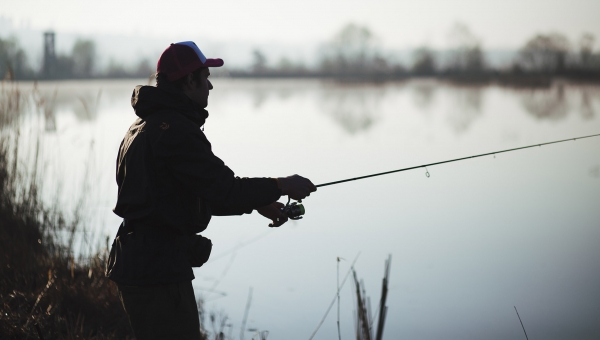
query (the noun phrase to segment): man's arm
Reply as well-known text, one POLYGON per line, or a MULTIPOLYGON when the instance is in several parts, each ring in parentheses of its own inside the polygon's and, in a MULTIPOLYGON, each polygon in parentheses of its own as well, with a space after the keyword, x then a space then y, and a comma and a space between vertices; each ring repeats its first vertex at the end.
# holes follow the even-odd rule
POLYGON ((185 187, 194 192, 205 202, 211 206, 214 215, 239 215, 252 212, 252 210, 271 205, 279 199, 281 195, 287 195, 296 200, 304 198, 317 189, 309 180, 298 175, 276 178, 242 178, 236 177, 231 169, 225 165, 223 161, 213 154, 210 143, 200 130, 186 130, 186 133, 170 140, 176 142, 165 144, 167 150, 163 153, 168 168, 175 179, 185 187))
MULTIPOLYGON (((273 178, 242 178, 236 177, 234 181, 239 183, 234 183, 235 186, 246 187, 254 187, 244 189, 244 191, 253 191, 256 196, 252 201, 262 201, 266 205, 276 201, 282 195, 282 191, 278 188, 276 180, 273 178), (277 192, 277 196, 273 196, 273 192, 277 192), (265 197, 258 197, 260 196, 267 196, 265 197)), ((258 209, 258 206, 250 207, 246 205, 235 204, 211 203, 212 216, 232 216, 252 213, 253 209, 258 209)))
POLYGON ((189 125, 178 122, 179 124, 172 124, 170 129, 164 132, 169 135, 157 144, 156 155, 164 162, 168 173, 181 187, 199 197, 217 213, 236 214, 250 213, 254 209, 270 204, 280 198, 282 190, 278 188, 276 181, 271 178, 240 178, 235 176, 233 171, 225 165, 223 161, 213 154, 210 143, 199 129, 194 128, 189 125))
MULTIPOLYGON (((316 191, 316 188, 312 182, 308 179, 298 175, 293 175, 287 177, 273 178, 282 195, 286 195, 295 200, 300 200, 310 195, 310 193, 316 191)), ((281 203, 277 202, 272 203, 255 209, 263 216, 272 220, 272 227, 278 227, 287 221, 287 216, 280 211, 285 206, 281 203)), ((218 216, 240 215, 249 212, 244 211, 240 212, 233 207, 227 207, 213 206, 213 215, 218 216)))
MULTIPOLYGON (((310 195, 310 193, 316 191, 317 189, 312 182, 308 179, 298 175, 294 175, 282 178, 276 178, 278 186, 282 191, 282 195, 286 195, 296 200, 300 200, 310 195)), ((287 222, 288 218, 282 211, 285 205, 279 202, 273 202, 273 203, 256 209, 261 215, 271 220, 273 222, 268 227, 278 227, 287 222)))

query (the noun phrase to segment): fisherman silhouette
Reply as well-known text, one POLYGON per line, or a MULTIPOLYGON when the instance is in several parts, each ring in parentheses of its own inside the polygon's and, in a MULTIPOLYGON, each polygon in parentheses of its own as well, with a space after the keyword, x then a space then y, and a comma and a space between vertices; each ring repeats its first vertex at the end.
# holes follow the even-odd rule
POLYGON ((223 60, 206 58, 194 42, 188 41, 169 45, 157 62, 156 86, 137 86, 133 91, 131 103, 138 118, 127 131, 118 151, 116 172, 118 196, 114 211, 123 221, 115 238, 107 264, 106 275, 118 285, 120 298, 127 313, 137 340, 156 339, 201 339, 197 307, 191 282, 194 278, 192 267, 202 266, 209 258, 213 242, 198 234, 207 228, 212 216, 241 215, 257 212, 271 221, 270 227, 279 227, 289 219, 282 211, 284 205, 277 201, 283 194, 299 201, 317 189, 311 181, 298 175, 275 178, 240 178, 213 153, 211 145, 201 129, 208 117, 207 107, 209 92, 214 88, 209 80, 210 68, 223 66, 223 60))

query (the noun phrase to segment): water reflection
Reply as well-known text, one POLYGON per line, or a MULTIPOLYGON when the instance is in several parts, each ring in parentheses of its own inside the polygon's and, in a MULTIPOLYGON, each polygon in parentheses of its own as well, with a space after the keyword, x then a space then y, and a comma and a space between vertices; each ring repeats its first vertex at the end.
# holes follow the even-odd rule
POLYGON ((595 165, 590 168, 589 175, 592 177, 597 179, 600 178, 600 165, 595 165))
POLYGON ((451 87, 451 94, 454 104, 450 109, 448 119, 451 126, 456 133, 462 133, 468 130, 469 127, 475 119, 481 116, 483 103, 482 88, 481 86, 463 86, 459 87, 451 87))
POLYGON ((593 95, 591 90, 587 88, 583 88, 582 90, 581 88, 581 99, 580 112, 583 118, 586 119, 591 119, 594 117, 595 113, 593 106, 593 102, 592 101, 593 95))
POLYGON ((65 106, 70 106, 70 108, 73 112, 78 120, 82 122, 94 121, 97 116, 99 105, 102 93, 102 89, 99 89, 96 94, 90 91, 87 91, 79 94, 66 103, 65 102, 65 106))
POLYGON ((30 92, 34 107, 44 116, 44 130, 47 132, 56 132, 57 124, 57 112, 71 112, 80 123, 87 122, 93 122, 96 120, 101 103, 103 100, 103 88, 98 84, 95 86, 89 86, 91 84, 84 84, 88 86, 77 86, 79 84, 65 83, 43 84, 39 86, 35 83, 33 90, 30 92))
MULTIPOLYGON (((345 84, 315 81, 291 80, 256 81, 220 80, 224 82, 223 91, 230 93, 236 93, 250 99, 251 106, 257 111, 261 111, 265 105, 278 100, 286 101, 300 97, 316 98, 316 106, 329 117, 347 133, 353 135, 367 131, 384 119, 387 107, 409 104, 408 112, 445 114, 444 118, 455 133, 461 134, 470 129, 474 121, 478 120, 485 111, 485 95, 496 96, 489 86, 459 86, 428 80, 417 80, 408 82, 398 87, 398 83, 378 84, 345 84), (407 93, 409 102, 404 103, 403 93, 407 93)), ((73 114, 78 123, 95 122, 101 105, 117 105, 128 108, 128 97, 133 86, 124 82, 108 81, 96 82, 63 82, 41 83, 33 86, 37 97, 35 104, 39 113, 43 113, 45 132, 57 132, 57 115, 62 113, 73 114)), ((546 89, 521 89, 510 92, 510 101, 514 100, 522 107, 524 112, 538 119, 559 120, 565 118, 572 109, 584 120, 593 120, 600 107, 600 89, 596 86, 588 85, 578 86, 562 83, 546 89)), ((3 100, 6 107, 10 101, 3 100)))
POLYGON ((559 120, 565 118, 569 111, 569 107, 565 93, 565 88, 563 84, 557 84, 559 85, 546 89, 533 89, 520 92, 521 102, 525 110, 530 114, 539 119, 559 120))
POLYGON ((226 92, 231 92, 232 90, 236 92, 250 95, 253 108, 257 110, 261 109, 266 104, 275 98, 286 100, 299 95, 307 89, 305 83, 292 80, 258 80, 248 81, 245 80, 241 81, 234 81, 229 84, 217 84, 216 90, 219 96, 226 92))
POLYGON ((267 89, 261 88, 257 88, 252 91, 253 100, 253 107, 256 109, 260 109, 261 107, 266 101, 268 97, 268 93, 267 89))
POLYGON ((34 101, 37 108, 42 112, 44 119, 44 131, 49 132, 56 132, 56 117, 55 113, 56 107, 56 100, 58 92, 58 88, 55 88, 53 92, 42 92, 37 89, 34 89, 32 97, 34 101))
POLYGON ((422 81, 415 84, 412 88, 412 99, 415 105, 420 109, 424 111, 430 108, 434 102, 434 98, 436 91, 440 85, 433 81, 422 81))
POLYGON ((324 112, 329 116, 349 134, 355 134, 366 131, 374 125, 380 118, 381 103, 386 91, 382 86, 364 85, 348 85, 333 84, 324 87, 320 99, 324 112))
POLYGON ((9 83, 2 82, 0 89, 0 130, 6 127, 10 127, 17 119, 21 111, 25 109, 26 101, 26 97, 23 96, 19 88, 9 83))

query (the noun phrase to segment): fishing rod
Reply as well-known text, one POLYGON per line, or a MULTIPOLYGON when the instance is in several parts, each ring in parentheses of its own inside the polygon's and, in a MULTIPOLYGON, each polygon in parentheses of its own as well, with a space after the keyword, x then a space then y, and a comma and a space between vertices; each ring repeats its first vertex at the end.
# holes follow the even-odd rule
MULTIPOLYGON (((426 167, 470 159, 487 156, 530 148, 559 143, 600 136, 600 134, 593 134, 584 136, 536 144, 520 147, 485 153, 443 161, 436 162, 399 169, 362 176, 324 183, 316 185, 317 188, 349 182, 384 175, 411 170, 421 168, 426 168, 426 176, 429 177, 429 173, 426 167)), ((290 200, 283 210, 290 219, 302 219, 301 215, 305 214, 305 210, 302 204, 298 204, 295 202, 290 205, 290 200)))
MULTIPOLYGON (((600 134, 595 134, 573 138, 566 139, 543 143, 508 149, 492 152, 448 160, 420 165, 389 171, 368 175, 352 178, 325 183, 316 185, 317 188, 363 179, 384 175, 405 171, 420 168, 424 168, 431 166, 465 160, 475 158, 492 155, 509 152, 530 148, 559 143, 570 141, 575 141, 579 139, 582 139, 600 136, 600 134)), ((427 177, 429 177, 428 172, 427 173, 427 177)))

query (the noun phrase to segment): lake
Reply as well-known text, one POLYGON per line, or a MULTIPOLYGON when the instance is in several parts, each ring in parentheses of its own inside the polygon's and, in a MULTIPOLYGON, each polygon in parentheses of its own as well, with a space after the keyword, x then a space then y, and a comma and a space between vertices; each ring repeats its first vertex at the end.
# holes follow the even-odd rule
MULTIPOLYGON (((306 217, 272 230, 258 213, 239 217, 215 217, 204 234, 215 244, 211 261, 195 271, 194 288, 206 301, 206 310, 227 313, 233 337, 238 338, 250 287, 254 289, 246 328, 270 331, 269 339, 309 339, 336 294, 337 264, 341 282, 358 253, 355 269, 364 283, 373 311, 377 308, 386 258, 392 254, 385 339, 491 339, 524 338, 523 332, 513 306, 517 308, 531 339, 598 339, 600 329, 600 136, 457 162, 321 188, 304 201, 306 217)), ((310 178, 315 184, 505 149, 600 133, 600 86, 557 82, 548 89, 517 89, 495 86, 458 86, 431 80, 417 80, 379 84, 345 84, 316 80, 242 80, 215 77, 207 109, 210 113, 204 131, 218 156, 241 177, 270 177, 297 174, 310 178)), ((25 165, 39 140, 45 201, 57 203, 68 213, 78 208, 91 239, 104 243, 107 234, 112 240, 121 220, 111 211, 116 199, 115 160, 120 141, 136 117, 130 105, 131 89, 147 80, 88 80, 38 83, 35 96, 46 109, 41 111, 31 105, 21 124, 19 145, 25 165)), ((341 290, 340 320, 343 339, 354 338, 354 285, 350 277, 341 290)), ((335 305, 314 339, 337 339, 337 309, 335 305)), ((19 85, 24 92, 31 91, 35 84, 24 82, 19 85)))

